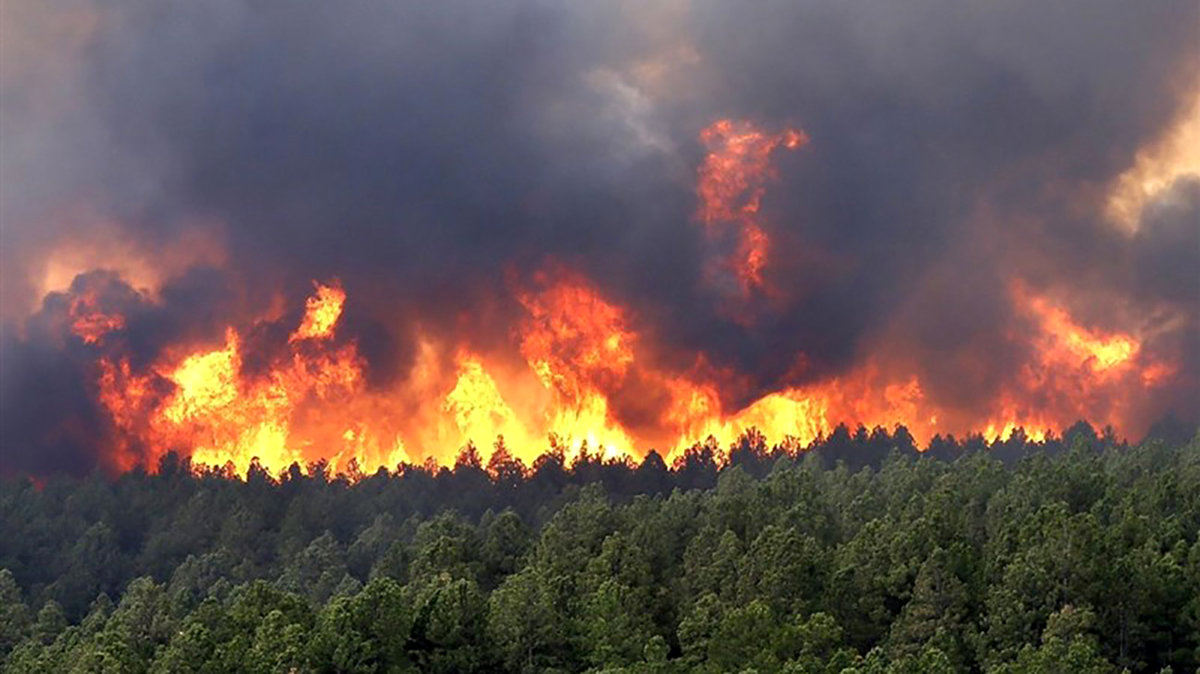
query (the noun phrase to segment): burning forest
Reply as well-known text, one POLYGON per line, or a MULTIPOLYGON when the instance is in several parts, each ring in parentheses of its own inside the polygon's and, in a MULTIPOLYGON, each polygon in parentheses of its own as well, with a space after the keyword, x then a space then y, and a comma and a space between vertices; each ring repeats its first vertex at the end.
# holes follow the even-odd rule
POLYGON ((921 447, 943 437, 1054 437, 1081 419, 1136 440, 1161 418, 1200 424, 1200 70, 1194 4, 1149 11, 1120 6, 1063 18, 1033 3, 937 13, 931 24, 886 7, 775 8, 657 3, 569 9, 528 3, 437 11, 398 6, 344 15, 335 7, 290 11, 203 4, 161 17, 149 3, 46 5, 15 2, 4 7, 2 252, 0 474, 35 475, 155 468, 168 451, 243 474, 255 459, 273 473, 323 460, 336 470, 450 462, 470 444, 486 459, 498 442, 527 463, 549 449, 639 460, 653 449, 669 460, 708 438, 725 447, 749 431, 797 448, 828 436, 840 425, 906 429, 921 447))
POLYGON ((698 0, 350 2, 7 0, 0 2, 0 672, 341 672, 697 674, 973 674, 1194 672, 1200 668, 1200 0, 754 2, 698 0))

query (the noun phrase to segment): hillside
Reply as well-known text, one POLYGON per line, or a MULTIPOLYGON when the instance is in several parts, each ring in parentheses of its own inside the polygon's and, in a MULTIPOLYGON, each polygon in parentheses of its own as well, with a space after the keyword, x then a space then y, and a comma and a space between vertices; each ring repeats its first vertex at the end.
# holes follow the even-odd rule
POLYGON ((171 455, 155 474, 0 482, 0 648, 6 671, 203 672, 215 671, 464 672, 600 671, 617 672, 1036 672, 1195 671, 1200 653, 1200 436, 1182 444, 1153 440, 1129 447, 1080 427, 1064 441, 961 444, 951 441, 919 455, 901 434, 840 431, 799 455, 748 436, 730 453, 699 445, 669 468, 654 454, 640 465, 544 455, 529 471, 502 452, 485 466, 468 450, 453 470, 406 467, 396 473, 332 476, 320 465, 275 477, 255 469, 243 480, 212 471, 197 474, 171 455))

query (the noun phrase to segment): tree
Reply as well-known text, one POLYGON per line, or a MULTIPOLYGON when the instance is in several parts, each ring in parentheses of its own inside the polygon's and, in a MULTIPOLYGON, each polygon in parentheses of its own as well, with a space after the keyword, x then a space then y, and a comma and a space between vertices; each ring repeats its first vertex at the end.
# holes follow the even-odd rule
POLYGON ((626 666, 640 660, 646 645, 653 634, 650 620, 646 612, 647 606, 637 589, 632 588, 613 578, 607 578, 584 599, 580 617, 582 637, 582 649, 591 664, 598 667, 626 666))
POLYGON ((138 669, 144 669, 151 662, 157 649, 167 643, 176 630, 176 622, 171 613, 169 601, 163 586, 156 583, 150 578, 140 578, 133 581, 123 594, 120 602, 105 628, 106 633, 123 642, 126 652, 140 663, 138 669))
POLYGON ((496 587, 502 579, 516 572, 520 567, 532 544, 532 533, 517 514, 511 510, 506 510, 492 517, 485 516, 479 527, 483 530, 480 552, 483 586, 490 589, 496 587))
POLYGON ((239 588, 229 600, 227 611, 207 623, 217 644, 215 655, 218 666, 226 671, 233 671, 243 667, 248 661, 265 668, 277 664, 266 650, 270 639, 285 637, 286 655, 293 659, 298 656, 294 649, 297 633, 310 631, 314 622, 312 612, 307 602, 297 595, 283 591, 263 581, 256 581, 239 588), (298 625, 298 629, 287 630, 288 625, 298 625))
POLYGON ((11 651, 13 647, 25 637, 30 625, 29 611, 21 595, 21 591, 11 573, 6 569, 0 569, 0 660, 11 651))
POLYGON ((297 620, 298 616, 279 609, 273 609, 261 618, 253 634, 253 639, 245 655, 245 659, 239 666, 250 672, 264 673, 297 671, 304 666, 307 658, 309 626, 309 620, 297 620))
POLYGON ((558 611, 555 605, 553 591, 544 575, 535 567, 529 567, 509 577, 490 595, 488 611, 488 633, 504 665, 509 671, 520 672, 538 671, 542 668, 562 664, 569 647, 565 616, 558 611))
POLYGON ((414 619, 412 608, 401 585, 386 577, 373 579, 359 594, 352 597, 345 596, 336 598, 321 611, 309 647, 310 663, 320 671, 377 673, 406 671, 413 667, 406 650, 414 619))
POLYGON ((458 472, 414 467, 350 479, 321 468, 308 475, 298 467, 278 480, 258 469, 244 481, 219 471, 189 472, 177 466, 160 475, 136 471, 120 478, 52 478, 39 488, 0 478, 0 562, 13 573, 0 572, 0 631, 7 654, 0 669, 17 672, 227 672, 578 671, 648 673, 748 671, 817 674, 886 674, 928 672, 1195 671, 1200 659, 1200 437, 1179 448, 1155 440, 1133 449, 1100 437, 1034 443, 1019 437, 1004 444, 1017 460, 1005 466, 979 437, 947 442, 953 463, 897 451, 854 472, 844 462, 828 468, 819 456, 832 444, 849 452, 907 443, 900 431, 840 430, 798 460, 750 435, 736 448, 738 467, 717 460, 721 447, 706 442, 671 470, 650 457, 640 467, 590 456, 565 467, 561 453, 541 458, 533 474, 504 486, 466 461, 458 472))
POLYGON ((444 576, 452 578, 477 580, 481 566, 478 556, 480 547, 475 529, 461 517, 451 512, 445 512, 422 524, 418 530, 414 543, 416 548, 411 567, 412 581, 419 583, 429 582, 444 576))
POLYGON ((44 645, 50 645, 68 628, 68 621, 60 605, 51 598, 45 602, 39 611, 30 633, 31 638, 37 643, 44 645))
POLYGON ((827 564, 815 539, 775 525, 768 525, 754 541, 739 562, 737 572, 733 577, 739 585, 742 597, 748 600, 758 599, 767 603, 777 615, 784 616, 807 613, 817 606, 823 594, 827 564))
POLYGON ((1019 652, 1014 662, 1003 664, 991 670, 997 674, 1055 674, 1059 672, 1070 672, 1074 674, 1109 674, 1119 671, 1116 667, 1104 659, 1098 652, 1094 645, 1086 640, 1078 638, 1067 641, 1052 636, 1036 648, 1027 644, 1019 652))
POLYGON ((286 591, 305 596, 320 606, 334 595, 347 577, 347 572, 342 549, 330 532, 326 532, 316 538, 298 555, 293 559, 279 580, 279 586, 286 591))
POLYGON ((420 669, 427 672, 467 672, 480 671, 488 665, 488 652, 486 634, 488 606, 486 598, 473 580, 461 578, 456 579, 444 574, 418 593, 416 600, 416 612, 413 624, 409 653, 420 669))
POLYGON ((892 625, 887 640, 886 650, 892 658, 897 660, 920 655, 931 647, 937 649, 957 669, 967 668, 969 656, 966 650, 969 601, 966 585, 956 575, 950 554, 938 547, 922 566, 915 583, 912 598, 892 625))

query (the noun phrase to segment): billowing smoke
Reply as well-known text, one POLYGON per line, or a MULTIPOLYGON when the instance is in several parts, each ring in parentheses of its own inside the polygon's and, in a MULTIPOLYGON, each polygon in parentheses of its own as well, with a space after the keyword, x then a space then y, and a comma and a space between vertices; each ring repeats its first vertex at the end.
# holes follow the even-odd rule
MULTIPOLYGON (((409 460, 450 455, 470 429, 506 430, 524 417, 535 454, 565 409, 576 428, 594 421, 640 452, 750 425, 771 426, 775 408, 815 418, 777 426, 801 437, 835 423, 906 423, 920 434, 1001 431, 1007 425, 1064 427, 1082 416, 1134 437, 1167 413, 1200 422, 1200 158, 1192 141, 1200 140, 1200 4, 1099 2, 731 3, 400 2, 268 4, 230 1, 167 7, 151 2, 5 2, 0 117, 2 252, 0 472, 79 471, 153 461, 165 436, 142 419, 184 385, 171 372, 191 353, 228 351, 245 379, 295 382, 319 363, 353 365, 351 410, 386 419, 409 460), (352 360, 324 360, 292 338, 316 282, 345 289, 332 349, 352 360), (709 219, 703 210, 705 166, 755 173, 728 190, 731 210, 709 219), (437 414, 460 431, 413 438, 412 424, 434 425, 437 414), (456 401, 481 387, 487 414, 456 401)), ((362 438, 355 418, 336 437, 362 438)), ((327 396, 320 376, 304 395, 327 396)))

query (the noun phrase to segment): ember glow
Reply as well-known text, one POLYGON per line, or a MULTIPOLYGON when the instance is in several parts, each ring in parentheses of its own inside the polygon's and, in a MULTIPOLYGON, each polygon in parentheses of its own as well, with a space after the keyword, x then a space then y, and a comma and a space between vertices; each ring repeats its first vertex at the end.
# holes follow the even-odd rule
POLYGON ((907 429, 920 445, 940 435, 1047 438, 1083 420, 1135 441, 1168 417, 1200 425, 1200 174, 1194 150, 1200 97, 1199 7, 1187 3, 1152 13, 1121 2, 1104 11, 1045 13, 1040 5, 950 7, 908 14, 823 0, 787 6, 489 5, 462 14, 401 2, 344 10, 313 3, 281 19, 266 7, 196 4, 171 24, 148 3, 82 3, 78 14, 19 0, 0 16, 21 39, 0 41, 3 126, 0 261, 0 475, 153 469, 167 451, 243 472, 256 460, 272 471, 323 460, 337 470, 451 463, 470 444, 486 460, 499 442, 527 464, 548 450, 636 460, 655 449, 669 460, 708 438, 726 447, 751 430, 798 449, 842 425, 907 429))

